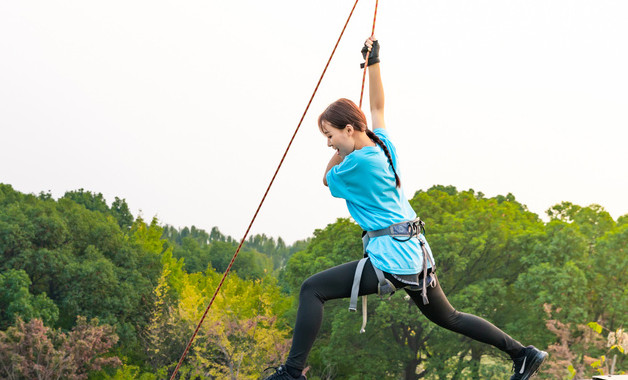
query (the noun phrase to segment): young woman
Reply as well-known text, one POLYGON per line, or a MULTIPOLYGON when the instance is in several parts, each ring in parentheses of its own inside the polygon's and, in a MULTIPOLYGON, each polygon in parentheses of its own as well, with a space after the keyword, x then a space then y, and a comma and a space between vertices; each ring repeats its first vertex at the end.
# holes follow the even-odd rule
POLYGON ((489 322, 477 316, 457 311, 450 305, 433 272, 434 263, 429 246, 420 230, 422 226, 400 187, 396 151, 385 128, 384 115, 384 93, 380 73, 378 41, 370 37, 361 51, 365 57, 370 49, 368 62, 370 107, 372 118, 372 131, 368 129, 365 114, 351 100, 341 99, 331 104, 319 117, 318 124, 321 132, 327 139, 327 145, 335 150, 325 172, 323 183, 328 186, 333 196, 345 199, 351 216, 366 232, 365 251, 368 255, 368 260, 351 262, 318 273, 305 280, 301 288, 297 317, 291 349, 286 363, 265 380, 306 380, 302 372, 322 322, 323 306, 326 300, 350 297, 355 284, 354 294, 365 295, 381 292, 387 286, 404 289, 424 315, 433 322, 445 328, 484 343, 491 344, 512 357, 515 373, 510 379, 529 379, 548 355, 532 346, 525 347, 489 322))

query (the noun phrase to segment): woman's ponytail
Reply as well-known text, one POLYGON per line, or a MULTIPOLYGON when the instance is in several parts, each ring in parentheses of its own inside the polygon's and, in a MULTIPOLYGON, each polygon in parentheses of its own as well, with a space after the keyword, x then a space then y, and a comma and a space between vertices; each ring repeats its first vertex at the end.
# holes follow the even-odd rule
POLYGON ((395 176, 396 187, 400 189, 400 179, 397 173, 392 160, 392 157, 387 147, 375 133, 368 129, 365 130, 365 131, 368 137, 380 146, 383 150, 390 164, 392 169, 395 176))

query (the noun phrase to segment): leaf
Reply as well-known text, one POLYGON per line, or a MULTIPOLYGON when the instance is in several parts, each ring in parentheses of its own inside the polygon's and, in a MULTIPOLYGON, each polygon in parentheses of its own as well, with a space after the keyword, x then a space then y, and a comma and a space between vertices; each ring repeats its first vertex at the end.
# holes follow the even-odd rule
POLYGON ((603 327, 599 324, 596 322, 590 322, 586 325, 588 326, 599 334, 601 334, 603 329, 603 327))
POLYGON ((624 348, 620 345, 614 345, 610 347, 610 351, 611 350, 615 348, 618 349, 621 353, 625 353, 625 352, 624 348))

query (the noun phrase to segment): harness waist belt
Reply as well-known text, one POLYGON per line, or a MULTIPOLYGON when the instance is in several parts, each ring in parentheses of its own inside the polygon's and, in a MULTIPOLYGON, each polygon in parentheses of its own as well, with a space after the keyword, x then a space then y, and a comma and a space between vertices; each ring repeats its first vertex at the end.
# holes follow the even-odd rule
POLYGON ((425 233, 424 222, 417 218, 415 220, 407 222, 403 222, 394 224, 385 228, 379 230, 369 231, 365 231, 370 240, 370 238, 378 237, 387 235, 394 237, 399 236, 410 237, 417 236, 421 233, 425 233))

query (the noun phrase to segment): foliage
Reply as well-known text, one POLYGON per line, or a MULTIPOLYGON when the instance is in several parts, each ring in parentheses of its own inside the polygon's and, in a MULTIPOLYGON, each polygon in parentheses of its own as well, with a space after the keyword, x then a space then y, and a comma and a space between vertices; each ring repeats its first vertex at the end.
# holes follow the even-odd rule
MULTIPOLYGON (((427 224, 427 237, 436 256, 438 275, 445 293, 456 308, 483 317, 525 343, 547 348, 556 338, 546 326, 543 303, 559 305, 556 317, 574 325, 603 316, 615 327, 626 323, 626 256, 623 252, 627 243, 624 227, 618 226, 600 206, 581 207, 566 203, 554 207, 551 221, 545 224, 510 194, 488 198, 471 190, 459 192, 454 186, 436 186, 426 191, 417 192, 410 203, 427 224), (609 288, 610 279, 601 279, 608 275, 619 285, 609 288)), ((347 313, 344 300, 326 303, 323 325, 309 360, 312 375, 328 378, 397 378, 401 372, 406 380, 427 377, 431 379, 474 379, 486 376, 506 376, 509 366, 506 357, 496 350, 430 324, 409 301, 396 296, 391 300, 370 306, 368 333, 358 336, 359 318, 347 313), (358 356, 368 358, 369 366, 362 366, 358 356)), ((361 257, 360 229, 346 218, 317 231, 306 249, 293 255, 280 279, 295 296, 302 281, 316 272, 361 257)), ((587 351, 582 344, 580 355, 587 351)))
POLYGON ((161 269, 160 258, 165 242, 160 240, 161 230, 156 219, 148 226, 140 217, 128 228, 121 228, 121 220, 128 220, 129 214, 122 212, 129 207, 118 199, 110 209, 101 195, 83 191, 70 192, 57 201, 43 194, 38 197, 17 192, 8 185, 0 185, 0 249, 3 259, 0 263, 0 272, 5 282, 10 280, 12 287, 10 300, 4 297, 2 302, 9 302, 2 316, 3 327, 11 323, 15 314, 27 319, 38 316, 49 326, 68 330, 75 326, 77 315, 96 318, 115 327, 125 349, 133 353, 141 331, 148 321, 151 294, 161 269))
MULTIPOLYGON (((597 322, 591 322, 586 325, 582 324, 577 325, 575 329, 568 324, 552 318, 553 311, 551 305, 545 304, 544 308, 548 318, 546 322, 547 327, 557 338, 557 342, 550 345, 547 350, 550 355, 543 376, 550 378, 572 378, 576 379, 589 378, 595 374, 615 374, 617 354, 625 355, 628 347, 628 335, 621 329, 614 331, 609 331, 597 322), (610 364, 606 358, 610 355, 615 355, 610 364)), ((619 366, 624 358, 620 357, 619 366)))
MULTIPOLYGON (((210 266, 220 272, 224 272, 228 266, 239 244, 238 241, 221 233, 218 227, 213 227, 210 233, 196 227, 177 229, 171 226, 165 226, 163 236, 173 248, 173 255, 177 258, 183 258, 185 268, 188 273, 204 272, 210 266)), ((297 241, 293 245, 287 246, 281 237, 276 240, 263 234, 249 237, 244 244, 232 269, 239 273, 240 277, 251 279, 258 279, 275 270, 284 266, 287 260, 293 253, 302 249, 307 245, 308 240, 297 241)))
POLYGON ((71 200, 78 204, 83 205, 86 209, 112 215, 117 221, 121 229, 126 229, 130 228, 134 220, 127 203, 126 200, 116 197, 110 208, 107 204, 102 194, 103 193, 92 193, 81 188, 80 190, 66 192, 63 198, 71 200))
POLYGON ((107 352, 115 345, 118 339, 111 326, 105 325, 98 325, 98 320, 94 319, 88 323, 84 317, 78 317, 76 326, 67 334, 44 326, 41 320, 33 319, 27 323, 18 318, 15 326, 9 327, 6 332, 0 332, 0 374, 2 378, 15 379, 87 379, 89 372, 99 370, 106 366, 115 366, 120 365, 120 360, 114 356, 106 356, 107 352))
POLYGON ((31 282, 26 272, 22 270, 14 270, 12 269, 0 274, 0 329, 3 329, 14 323, 18 317, 24 320, 28 321, 34 318, 41 319, 47 325, 54 324, 58 317, 59 311, 57 307, 52 300, 47 297, 45 292, 35 296, 30 293, 29 289, 31 282))
MULTIPOLYGON (((16 364, 0 377, 28 378, 19 363, 27 363, 31 354, 16 345, 22 335, 47 348, 41 357, 62 365, 66 379, 71 371, 97 379, 166 379, 175 366, 231 260, 239 242, 214 227, 208 232, 194 226, 179 229, 132 216, 125 201, 117 197, 110 206, 101 194, 80 189, 55 200, 49 193, 36 196, 22 193, 0 183, 0 329, 1 339, 0 358, 16 364), (59 341, 90 324, 77 315, 98 319, 116 331, 119 341, 112 338, 80 368, 69 359, 59 341), (108 354, 120 358, 118 369, 104 366, 108 354)), ((610 370, 615 356, 615 372, 627 369, 623 343, 617 343, 628 321, 628 214, 614 221, 600 205, 580 206, 565 201, 548 209, 549 222, 544 223, 509 194, 489 198, 474 190, 460 191, 452 186, 437 186, 416 193, 409 202, 427 224, 427 238, 436 258, 437 272, 446 295, 457 309, 484 317, 526 345, 532 344, 550 351, 550 363, 540 371, 539 378, 561 378, 610 370), (590 320, 605 326, 601 335, 585 325, 590 320), (551 316, 543 307, 551 303, 551 316)), ((349 219, 342 219, 314 232, 314 238, 288 245, 281 239, 258 234, 247 238, 181 369, 181 378, 205 378, 254 379, 267 366, 283 363, 289 344, 290 330, 296 314, 296 301, 302 281, 319 271, 362 257, 361 229, 349 219)), ((511 363, 499 351, 445 330, 426 320, 411 301, 400 292, 384 303, 370 296, 367 332, 359 335, 360 316, 347 312, 347 299, 326 302, 323 324, 309 359, 310 379, 454 379, 507 378, 511 363)), ((89 334, 75 337, 82 342, 90 339, 89 334)), ((99 334, 111 337, 111 329, 99 334)))
MULTIPOLYGON (((241 279, 235 275, 230 275, 225 282, 200 330, 186 363, 181 370, 182 376, 205 376, 235 379, 256 379, 260 370, 280 360, 288 348, 285 325, 279 318, 290 305, 290 300, 281 294, 275 280, 269 277, 253 282, 241 279)), ((177 269, 182 263, 171 257, 166 257, 163 273, 155 292, 156 307, 148 329, 148 348, 152 366, 155 371, 165 368, 173 368, 202 315, 220 279, 220 275, 210 269, 204 274, 188 274, 177 269)))

